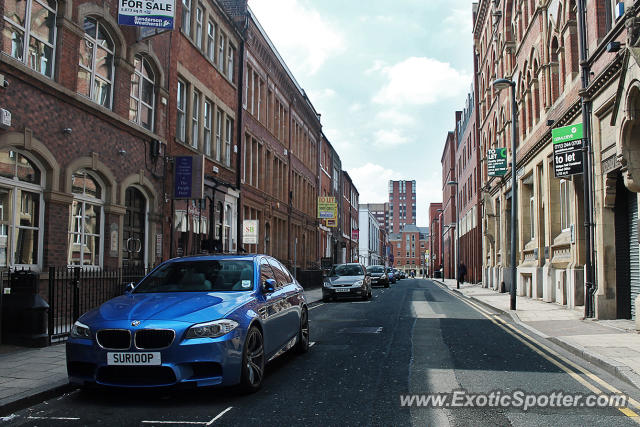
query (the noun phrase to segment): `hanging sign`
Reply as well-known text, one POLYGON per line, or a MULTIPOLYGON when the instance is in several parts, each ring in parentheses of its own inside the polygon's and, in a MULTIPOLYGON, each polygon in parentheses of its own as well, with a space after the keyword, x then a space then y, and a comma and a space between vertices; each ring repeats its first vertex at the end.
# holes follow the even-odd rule
POLYGON ((323 219, 337 219, 337 205, 335 197, 318 197, 318 218, 323 219))
POLYGON ((583 169, 582 143, 583 133, 583 127, 582 123, 572 125, 558 128, 552 130, 552 137, 554 157, 554 171, 556 179, 582 173, 583 169))
POLYGON ((487 157, 487 164, 488 176, 504 176, 507 172, 507 148, 497 148, 488 150, 487 157))
POLYGON ((174 0, 119 0, 118 13, 118 25, 125 25, 143 27, 149 27, 165 29, 173 29, 174 25, 174 0))
POLYGON ((202 199, 204 192, 204 173, 203 164, 204 162, 203 155, 199 156, 176 156, 174 159, 174 199, 202 199))

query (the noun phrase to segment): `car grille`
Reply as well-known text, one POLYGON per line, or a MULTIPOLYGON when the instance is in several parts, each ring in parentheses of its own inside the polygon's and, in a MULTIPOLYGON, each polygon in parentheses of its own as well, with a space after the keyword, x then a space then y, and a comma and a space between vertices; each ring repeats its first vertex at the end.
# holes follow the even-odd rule
POLYGON ((136 332, 135 337, 135 344, 138 349, 160 349, 170 346, 174 339, 175 335, 175 331, 170 329, 143 329, 136 332))
POLYGON ((106 349, 125 350, 130 348, 131 339, 131 335, 129 330, 119 329, 105 329, 98 331, 96 336, 98 344, 102 347, 106 349))
POLYGON ((176 383, 176 377, 174 371, 170 367, 162 366, 107 366, 99 368, 96 379, 100 383, 114 385, 166 385, 176 383))

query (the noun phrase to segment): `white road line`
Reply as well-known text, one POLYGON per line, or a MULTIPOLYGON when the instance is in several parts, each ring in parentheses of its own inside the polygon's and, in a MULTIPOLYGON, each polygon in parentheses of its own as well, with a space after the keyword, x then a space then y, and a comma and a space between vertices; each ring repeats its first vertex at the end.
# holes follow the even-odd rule
POLYGON ((326 304, 323 303, 321 303, 313 307, 309 308, 309 310, 312 310, 326 304))
POLYGON ((207 423, 206 422, 186 421, 169 421, 147 420, 142 420, 144 421, 140 421, 144 424, 179 424, 200 425, 207 425, 207 423))
POLYGON ((29 416, 28 419, 41 420, 62 420, 71 421, 80 420, 80 418, 78 417, 49 417, 33 416, 29 416))
POLYGON ((310 342, 309 347, 311 347, 315 345, 317 343, 315 342, 310 342))
POLYGON ((220 413, 205 425, 209 426, 212 425, 214 422, 220 418, 226 413, 232 409, 231 405, 230 407, 229 407, 220 413))

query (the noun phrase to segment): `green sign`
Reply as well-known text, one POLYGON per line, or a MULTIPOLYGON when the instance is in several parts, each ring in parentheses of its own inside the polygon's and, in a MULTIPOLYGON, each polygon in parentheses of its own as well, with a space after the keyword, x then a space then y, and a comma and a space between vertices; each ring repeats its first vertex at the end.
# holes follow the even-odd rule
POLYGON ((583 139, 583 126, 581 122, 576 124, 562 127, 558 128, 552 129, 552 138, 553 144, 556 144, 570 141, 579 140, 583 139))
POLYGON ((487 159, 488 175, 491 176, 504 176, 507 171, 507 148, 488 149, 487 159))

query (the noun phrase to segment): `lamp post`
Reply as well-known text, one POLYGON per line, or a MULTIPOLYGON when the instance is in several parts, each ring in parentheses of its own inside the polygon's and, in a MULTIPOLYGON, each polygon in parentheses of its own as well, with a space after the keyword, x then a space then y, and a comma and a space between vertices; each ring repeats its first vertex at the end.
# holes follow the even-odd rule
POLYGON ((459 266, 460 262, 459 255, 459 217, 458 194, 458 182, 453 180, 448 182, 447 181, 447 185, 455 186, 455 201, 456 223, 456 253, 455 260, 456 288, 458 289, 460 288, 459 277, 459 266))
MULTIPOLYGON (((440 242, 439 259, 442 266, 443 258, 443 229, 444 231, 443 222, 443 214, 444 210, 441 208, 437 208, 435 212, 439 213, 439 217, 438 221, 440 232, 440 242)), ((442 271, 442 275, 441 279, 444 279, 444 271, 442 271)))
POLYGON ((434 277, 434 272, 435 272, 433 259, 434 251, 433 247, 434 231, 433 224, 439 220, 435 218, 431 221, 430 225, 429 236, 429 256, 430 258, 428 264, 427 264, 429 269, 430 275, 430 277, 434 277))
POLYGON ((516 85, 512 80, 502 78, 494 81, 493 86, 496 90, 500 91, 507 88, 511 88, 511 99, 512 121, 511 125, 512 141, 511 154, 512 166, 511 175, 512 187, 511 192, 512 196, 511 217, 511 275, 510 298, 510 310, 516 310, 516 285, 517 281, 516 260, 516 247, 517 243, 516 238, 517 216, 517 193, 516 170, 516 128, 517 124, 516 103, 515 95, 516 85))

